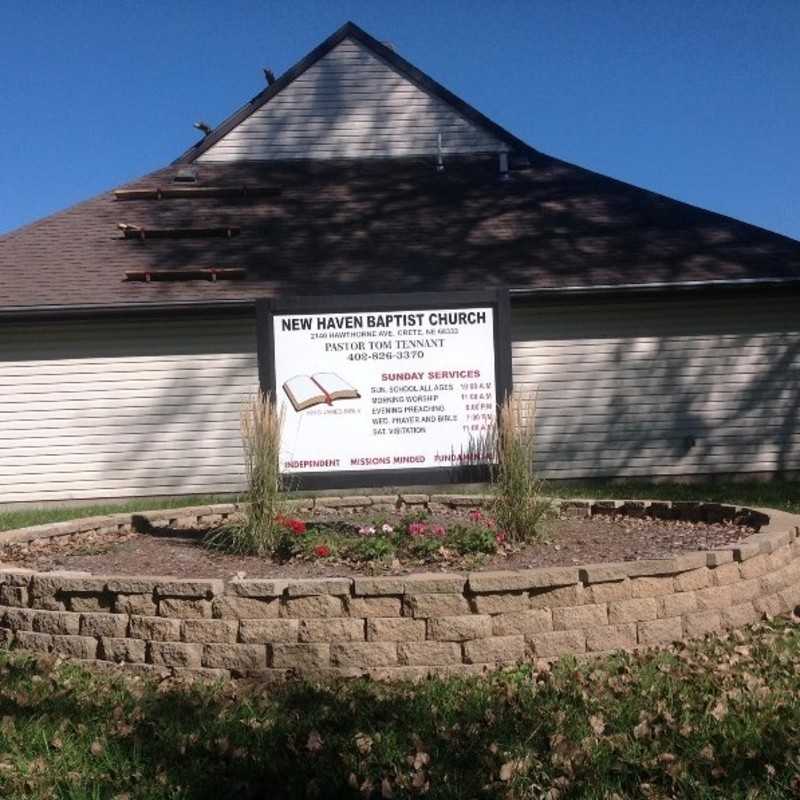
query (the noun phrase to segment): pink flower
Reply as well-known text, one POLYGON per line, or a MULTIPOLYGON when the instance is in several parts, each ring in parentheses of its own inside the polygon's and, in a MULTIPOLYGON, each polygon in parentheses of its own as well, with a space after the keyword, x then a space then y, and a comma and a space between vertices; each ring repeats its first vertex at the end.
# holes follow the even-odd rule
POLYGON ((320 545, 315 547, 313 551, 316 556, 322 558, 330 556, 331 552, 330 548, 325 545, 320 545))
POLYGON ((446 531, 444 526, 440 525, 436 525, 431 528, 432 535, 438 538, 444 538, 446 535, 446 531))
POLYGON ((409 535, 414 536, 420 536, 426 534, 427 526, 423 523, 419 522, 415 522, 408 525, 408 531, 409 535))
POLYGON ((505 542, 507 540, 507 536, 506 532, 498 531, 495 535, 496 542, 501 543, 505 542))
POLYGON ((471 521, 476 522, 482 522, 484 518, 482 512, 478 509, 474 509, 469 512, 469 517, 471 521))
POLYGON ((394 530, 392 526, 388 524, 383 524, 381 529, 384 534, 389 534, 393 533, 394 530))
POLYGON ((370 536, 375 535, 376 531, 375 527, 371 526, 362 526, 358 532, 361 535, 366 536, 370 536))

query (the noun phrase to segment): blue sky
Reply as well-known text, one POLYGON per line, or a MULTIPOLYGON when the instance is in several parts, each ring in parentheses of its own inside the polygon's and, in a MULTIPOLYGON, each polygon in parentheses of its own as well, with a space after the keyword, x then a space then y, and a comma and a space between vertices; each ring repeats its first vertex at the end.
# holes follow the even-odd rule
POLYGON ((539 150, 636 184, 800 239, 800 2, 796 0, 661 0, 561 0, 518 2, 458 0, 344 2, 215 0, 144 2, 7 2, 2 5, 0 54, 0 232, 7 231, 168 163, 199 137, 191 125, 200 118, 214 125, 264 87, 263 65, 280 74, 349 18, 493 119, 539 150))

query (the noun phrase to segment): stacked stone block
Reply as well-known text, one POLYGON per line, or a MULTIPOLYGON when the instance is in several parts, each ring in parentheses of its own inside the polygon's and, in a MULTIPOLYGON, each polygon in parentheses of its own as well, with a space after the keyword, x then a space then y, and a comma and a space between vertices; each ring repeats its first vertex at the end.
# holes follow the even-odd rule
MULTIPOLYGON (((243 676, 269 681, 295 676, 322 678, 367 675, 381 679, 417 679, 430 675, 472 674, 525 661, 660 645, 750 623, 800 606, 800 517, 772 511, 733 508, 711 504, 570 501, 562 505, 563 513, 652 515, 664 518, 741 519, 761 526, 759 532, 735 546, 666 559, 512 571, 293 580, 273 579, 209 580, 143 576, 99 576, 70 572, 37 573, 22 569, 0 569, 0 644, 63 656, 99 666, 160 674, 198 674, 212 677, 243 676)), ((480 497, 410 495, 396 502, 476 505, 480 497)), ((178 524, 184 512, 171 511, 165 524, 178 524)), ((200 509, 204 515, 230 513, 216 507, 200 509)), ((159 511, 148 522, 158 524, 159 511)))

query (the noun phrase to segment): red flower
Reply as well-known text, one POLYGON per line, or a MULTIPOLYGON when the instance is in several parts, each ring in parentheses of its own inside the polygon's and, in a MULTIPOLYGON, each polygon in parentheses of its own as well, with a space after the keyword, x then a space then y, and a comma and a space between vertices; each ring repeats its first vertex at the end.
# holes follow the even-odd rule
POLYGON ((331 552, 330 548, 325 545, 320 545, 315 547, 313 551, 316 556, 322 558, 330 556, 331 552))
POLYGON ((306 532, 306 526, 305 522, 299 519, 287 517, 279 513, 275 518, 276 522, 289 530, 295 535, 300 535, 306 532))
POLYGON ((495 538, 498 543, 502 543, 506 541, 507 537, 506 533, 504 532, 500 531, 495 534, 495 538))
POLYGON ((481 522, 484 518, 482 512, 478 509, 474 509, 469 512, 469 517, 471 521, 476 522, 481 522))

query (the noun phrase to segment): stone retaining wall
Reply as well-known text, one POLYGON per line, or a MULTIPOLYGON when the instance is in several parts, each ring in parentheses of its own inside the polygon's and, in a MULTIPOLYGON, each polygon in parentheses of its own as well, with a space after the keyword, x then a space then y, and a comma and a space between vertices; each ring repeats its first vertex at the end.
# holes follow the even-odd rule
MULTIPOLYGON (((744 624, 792 610, 800 604, 800 517, 771 510, 693 503, 563 501, 561 512, 582 515, 617 513, 709 521, 739 519, 761 528, 739 545, 667 559, 515 571, 295 580, 247 579, 229 581, 140 576, 100 576, 63 572, 39 573, 21 569, 0 569, 0 643, 55 654, 100 666, 160 674, 194 672, 211 676, 248 676, 270 681, 293 675, 321 678, 365 675, 383 679, 471 673, 531 659, 596 653, 662 644, 744 624)), ((233 504, 81 520, 0 534, 0 542, 22 541, 92 530, 215 522, 237 510, 233 504)), ((479 496, 416 495, 421 504, 474 506, 487 499, 479 496)), ((347 502, 350 498, 317 498, 316 503, 347 502)))

